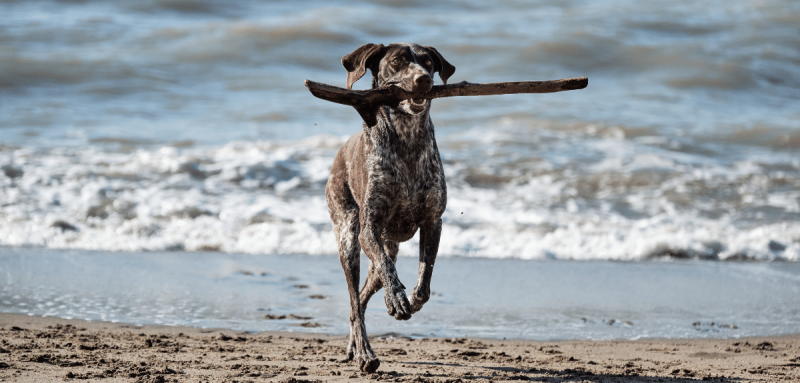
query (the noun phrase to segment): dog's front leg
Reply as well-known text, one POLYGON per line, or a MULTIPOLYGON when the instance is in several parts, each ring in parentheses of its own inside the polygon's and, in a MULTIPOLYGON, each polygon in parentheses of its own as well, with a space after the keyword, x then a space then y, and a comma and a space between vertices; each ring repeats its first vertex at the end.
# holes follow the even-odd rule
POLYGON ((442 220, 440 218, 433 222, 423 225, 420 230, 419 265, 419 273, 417 283, 410 298, 410 303, 414 313, 418 312, 422 307, 430 298, 430 283, 434 265, 438 250, 442 227, 442 220))
POLYGON ((360 370, 371 373, 378 369, 380 362, 377 358, 368 341, 363 311, 360 306, 358 294, 359 268, 359 255, 361 254, 357 253, 353 255, 341 258, 342 265, 344 269, 350 294, 350 323, 351 331, 347 353, 348 359, 355 360, 358 365, 360 370))
POLYGON ((363 310, 360 304, 358 289, 360 276, 360 250, 358 236, 359 232, 358 211, 355 207, 344 208, 332 204, 332 210, 336 212, 332 217, 334 223, 333 227, 338 241, 341 264, 343 268, 350 298, 350 335, 347 353, 348 360, 355 360, 361 370, 367 372, 375 372, 380 364, 368 341, 363 310))
POLYGON ((399 320, 407 320, 411 318, 412 311, 410 303, 405 293, 405 286, 403 286, 398 277, 394 262, 389 255, 385 252, 381 237, 382 230, 381 225, 376 225, 373 220, 372 224, 365 225, 359 237, 362 247, 371 260, 376 269, 380 272, 380 276, 382 280, 385 291, 385 298, 388 314, 399 320))

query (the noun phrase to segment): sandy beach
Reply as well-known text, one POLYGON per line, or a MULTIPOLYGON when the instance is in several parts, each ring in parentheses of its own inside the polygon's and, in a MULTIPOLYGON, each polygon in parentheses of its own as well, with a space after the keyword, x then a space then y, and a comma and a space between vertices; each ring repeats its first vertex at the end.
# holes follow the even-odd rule
POLYGON ((435 382, 497 381, 596 382, 679 382, 701 380, 736 382, 800 381, 800 335, 735 339, 650 339, 634 341, 562 341, 550 342, 469 338, 410 338, 386 334, 373 337, 370 342, 381 360, 381 368, 374 374, 359 373, 356 366, 344 360, 346 340, 343 336, 285 332, 242 333, 234 331, 185 327, 141 326, 2 313, 0 321, 0 380, 12 382, 78 381, 129 382, 279 382, 354 381, 435 382))

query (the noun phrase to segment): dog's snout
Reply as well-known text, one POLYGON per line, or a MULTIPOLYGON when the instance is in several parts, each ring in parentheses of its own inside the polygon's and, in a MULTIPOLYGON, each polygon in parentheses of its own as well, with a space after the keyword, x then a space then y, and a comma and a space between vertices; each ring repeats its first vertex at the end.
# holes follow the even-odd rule
POLYGON ((420 74, 416 76, 415 80, 415 84, 417 88, 423 91, 429 91, 432 86, 432 79, 430 75, 426 74, 420 74))

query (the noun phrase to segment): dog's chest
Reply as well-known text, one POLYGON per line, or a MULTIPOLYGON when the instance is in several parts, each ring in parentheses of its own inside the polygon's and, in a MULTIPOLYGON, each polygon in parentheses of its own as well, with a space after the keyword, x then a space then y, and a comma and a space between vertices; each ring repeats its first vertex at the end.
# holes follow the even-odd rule
POLYGON ((401 184, 400 191, 410 197, 423 192, 429 189, 439 187, 443 179, 442 166, 434 137, 432 125, 427 116, 415 118, 411 116, 391 113, 382 128, 380 142, 375 154, 380 158, 382 170, 392 183, 401 184))
POLYGON ((436 145, 430 120, 425 115, 423 120, 395 115, 391 116, 386 122, 381 149, 376 153, 381 162, 382 177, 392 191, 393 231, 403 238, 408 231, 412 235, 420 223, 439 217, 443 213, 446 202, 446 188, 441 160, 436 145))

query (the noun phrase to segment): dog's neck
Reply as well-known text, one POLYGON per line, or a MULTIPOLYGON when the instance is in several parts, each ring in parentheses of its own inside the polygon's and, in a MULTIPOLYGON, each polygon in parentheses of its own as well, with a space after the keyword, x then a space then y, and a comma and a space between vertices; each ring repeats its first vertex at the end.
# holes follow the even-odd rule
POLYGON ((415 146, 415 143, 420 143, 427 142, 428 136, 432 134, 429 113, 429 106, 424 112, 417 114, 411 114, 399 109, 386 106, 386 120, 387 128, 394 132, 399 140, 403 143, 410 146, 415 146))

